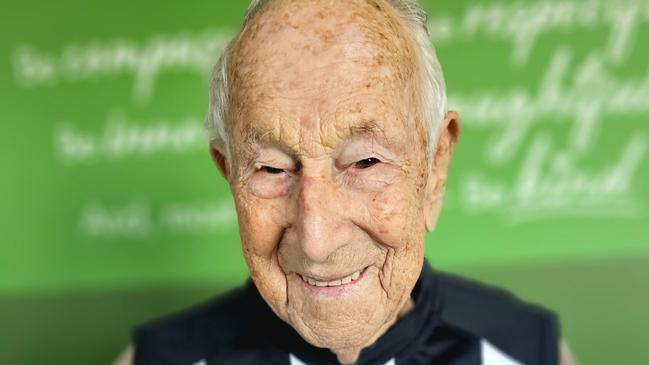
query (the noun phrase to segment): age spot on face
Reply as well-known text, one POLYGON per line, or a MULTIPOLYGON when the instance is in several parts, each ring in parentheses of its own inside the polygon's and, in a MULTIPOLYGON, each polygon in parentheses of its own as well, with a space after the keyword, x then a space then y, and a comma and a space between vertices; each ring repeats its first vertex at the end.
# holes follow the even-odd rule
POLYGON ((306 115, 302 115, 299 119, 301 127, 308 130, 313 128, 313 120, 310 116, 306 115))

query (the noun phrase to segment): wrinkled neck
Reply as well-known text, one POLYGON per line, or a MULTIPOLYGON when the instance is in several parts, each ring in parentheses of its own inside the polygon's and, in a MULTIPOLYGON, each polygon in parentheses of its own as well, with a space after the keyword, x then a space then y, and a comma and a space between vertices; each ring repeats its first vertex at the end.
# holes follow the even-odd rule
MULTIPOLYGON (((354 365, 359 358, 360 354, 364 347, 356 347, 354 348, 347 348, 339 350, 332 349, 332 353, 333 351, 337 357, 339 363, 343 365, 354 365)), ((375 340, 366 345, 365 347, 369 346, 375 342, 379 338, 395 323, 406 315, 414 308, 415 304, 413 298, 409 296, 408 299, 401 308, 398 313, 394 321, 390 323, 385 327, 379 333, 375 340)))

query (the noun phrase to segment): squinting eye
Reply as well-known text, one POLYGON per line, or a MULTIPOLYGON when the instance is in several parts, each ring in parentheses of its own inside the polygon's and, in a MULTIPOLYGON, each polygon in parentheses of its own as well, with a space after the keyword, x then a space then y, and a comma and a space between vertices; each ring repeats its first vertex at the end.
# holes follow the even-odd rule
POLYGON ((376 158, 372 157, 371 158, 367 158, 356 162, 354 164, 355 167, 361 169, 366 169, 380 162, 380 160, 376 158))
POLYGON ((258 171, 262 171, 271 174, 279 174, 285 171, 282 169, 269 166, 261 166, 258 171))

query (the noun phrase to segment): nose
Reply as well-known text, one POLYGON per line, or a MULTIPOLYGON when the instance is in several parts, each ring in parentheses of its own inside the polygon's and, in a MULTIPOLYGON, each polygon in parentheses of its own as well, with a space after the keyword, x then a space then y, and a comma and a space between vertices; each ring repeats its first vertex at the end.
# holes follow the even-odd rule
POLYGON ((344 223, 345 211, 343 194, 333 181, 325 177, 311 177, 303 176, 298 197, 298 207, 295 225, 298 241, 306 258, 315 262, 324 262, 333 253, 347 242, 347 236, 344 223))

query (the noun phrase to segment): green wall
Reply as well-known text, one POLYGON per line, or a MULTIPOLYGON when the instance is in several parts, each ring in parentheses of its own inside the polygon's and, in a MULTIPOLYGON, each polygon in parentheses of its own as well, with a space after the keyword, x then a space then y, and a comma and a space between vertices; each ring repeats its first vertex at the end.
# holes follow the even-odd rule
MULTIPOLYGON (((0 17, 0 157, 2 172, 0 184, 0 363, 36 364, 59 355, 60 363, 102 363, 128 341, 128 330, 132 324, 189 304, 240 283, 247 275, 239 244, 234 208, 227 186, 210 161, 202 125, 207 106, 208 70, 240 24, 247 3, 230 1, 190 1, 174 4, 146 1, 87 2, 66 0, 57 2, 22 1, 5 5, 0 17)), ((619 358, 630 364, 649 363, 649 355, 643 345, 649 338, 649 317, 643 312, 649 303, 649 173, 647 156, 649 144, 649 1, 426 1, 431 16, 430 27, 446 77, 450 106, 462 115, 463 132, 453 165, 439 229, 427 237, 427 256, 437 266, 505 286, 524 297, 558 310, 565 333, 583 364, 609 364, 619 358)))

